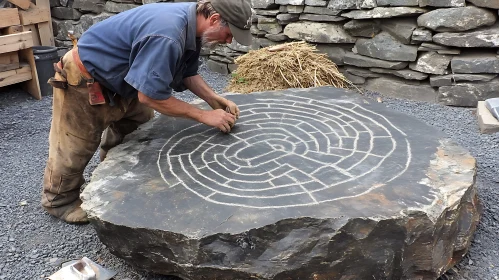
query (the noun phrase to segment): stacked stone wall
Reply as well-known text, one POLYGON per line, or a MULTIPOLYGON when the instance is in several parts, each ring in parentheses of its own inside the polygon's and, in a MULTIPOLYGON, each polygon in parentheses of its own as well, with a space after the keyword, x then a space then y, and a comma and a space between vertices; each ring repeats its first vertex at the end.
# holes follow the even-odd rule
MULTIPOLYGON (((385 94, 417 100, 440 102, 447 105, 466 106, 476 106, 478 100, 499 96, 499 43, 498 0, 265 0, 251 0, 254 11, 252 31, 255 40, 250 48, 234 42, 203 53, 209 57, 208 65, 211 70, 228 74, 236 69, 234 59, 250 50, 291 41, 303 40, 316 45, 321 52, 327 53, 349 80, 365 89, 381 92, 385 94)), ((78 37, 92 25, 113 15, 158 0, 51 0, 54 34, 57 46, 66 47, 72 45, 66 33, 72 29, 78 37)), ((164 2, 195 2, 195 0, 164 0, 164 2)))
MULTIPOLYGON (((416 100, 437 102, 448 105, 463 106, 476 106, 478 100, 499 96, 499 62, 498 53, 499 45, 498 0, 303 0, 253 0, 254 15, 252 30, 254 37, 253 49, 290 41, 303 40, 315 44, 320 51, 328 54, 350 81, 366 89, 390 95, 416 100)), ((220 48, 211 53, 209 64, 211 69, 227 74, 235 68, 232 61, 236 54, 244 50, 232 44, 220 48)))
POLYGON ((51 12, 56 46, 61 47, 70 47, 72 43, 67 35, 69 30, 72 30, 77 38, 91 26, 111 16, 142 5, 157 2, 196 2, 196 0, 115 0, 111 1, 101 0, 50 0, 51 12))

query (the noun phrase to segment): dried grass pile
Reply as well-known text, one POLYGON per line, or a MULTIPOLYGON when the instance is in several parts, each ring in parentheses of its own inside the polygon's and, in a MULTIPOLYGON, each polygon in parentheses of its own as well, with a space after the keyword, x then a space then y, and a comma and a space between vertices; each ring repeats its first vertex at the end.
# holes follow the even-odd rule
POLYGON ((236 59, 237 70, 232 73, 232 77, 227 88, 228 92, 247 93, 274 90, 281 90, 291 88, 306 88, 324 86, 333 86, 339 88, 348 88, 353 85, 339 72, 337 65, 328 58, 326 54, 318 52, 316 47, 306 42, 301 41, 282 44, 259 49, 260 50, 252 50, 236 59))

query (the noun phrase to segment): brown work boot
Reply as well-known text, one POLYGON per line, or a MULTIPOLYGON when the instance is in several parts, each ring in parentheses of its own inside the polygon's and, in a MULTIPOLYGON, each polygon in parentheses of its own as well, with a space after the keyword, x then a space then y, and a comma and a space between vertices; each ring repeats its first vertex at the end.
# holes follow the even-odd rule
POLYGON ((89 222, 86 212, 81 208, 82 200, 78 199, 70 204, 58 207, 44 207, 47 212, 52 215, 68 223, 73 224, 85 224, 89 222))

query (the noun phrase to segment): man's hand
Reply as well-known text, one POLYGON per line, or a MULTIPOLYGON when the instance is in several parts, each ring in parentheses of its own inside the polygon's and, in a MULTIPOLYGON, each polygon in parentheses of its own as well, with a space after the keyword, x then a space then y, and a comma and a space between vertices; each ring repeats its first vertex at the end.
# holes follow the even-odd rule
POLYGON ((184 79, 184 83, 188 89, 196 95, 204 100, 214 109, 220 109, 225 110, 228 106, 231 113, 235 115, 238 120, 240 113, 239 109, 235 103, 224 98, 216 94, 205 82, 200 75, 196 75, 184 79))
POLYGON ((223 132, 230 132, 231 128, 235 123, 236 117, 232 114, 228 113, 224 110, 217 109, 208 111, 200 109, 183 101, 179 100, 172 96, 165 100, 158 100, 152 99, 140 92, 138 94, 139 101, 149 107, 165 115, 177 117, 189 118, 205 124, 219 129, 223 132))
POLYGON ((215 109, 217 110, 209 111, 205 111, 203 115, 202 122, 207 125, 219 128, 221 131, 226 133, 230 132, 232 127, 235 123, 236 120, 234 115, 226 112, 226 111, 219 109, 215 109))
POLYGON ((225 110, 228 107, 231 113, 235 116, 236 120, 239 118, 240 112, 238 106, 233 102, 220 96, 215 97, 210 103, 210 105, 214 110, 219 109, 225 110))

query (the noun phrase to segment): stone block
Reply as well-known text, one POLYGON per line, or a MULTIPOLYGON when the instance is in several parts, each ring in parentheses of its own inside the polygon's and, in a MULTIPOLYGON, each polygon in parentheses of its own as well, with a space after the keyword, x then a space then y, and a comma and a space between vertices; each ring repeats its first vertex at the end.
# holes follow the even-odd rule
POLYGON ((499 1, 495 0, 466 0, 476 6, 485 8, 498 9, 499 9, 499 1))
POLYGON ((477 112, 476 114, 479 127, 481 133, 488 134, 492 134, 498 132, 499 132, 499 123, 498 119, 495 118, 486 106, 485 101, 479 101, 477 107, 477 112))
POLYGON ((281 5, 280 8, 280 12, 282 13, 299 14, 303 12, 305 7, 306 6, 300 5, 281 5))
POLYGON ((370 71, 369 69, 352 66, 347 66, 344 68, 344 72, 353 75, 360 77, 367 78, 378 78, 382 75, 381 74, 370 71))
POLYGON ((347 49, 352 49, 351 45, 327 44, 317 44, 316 49, 320 52, 326 54, 331 61, 332 61, 337 65, 342 65, 344 64, 343 60, 347 49))
POLYGON ((82 25, 78 22, 73 21, 69 20, 62 20, 52 19, 53 28, 54 30, 54 34, 58 34, 54 38, 63 41, 68 41, 70 40, 67 35, 69 30, 72 30, 77 38, 81 37, 81 36, 85 30, 83 29, 82 25))
POLYGON ((497 90, 499 87, 499 80, 496 79, 489 82, 483 83, 468 83, 458 84, 450 86, 443 86, 439 88, 439 94, 438 101, 444 105, 466 107, 476 107, 479 101, 483 101, 489 98, 499 97, 499 91, 497 90))
POLYGON ((408 62, 398 62, 382 60, 356 54, 352 52, 346 52, 344 59, 344 63, 350 65, 361 67, 370 68, 377 68, 398 69, 402 69, 408 66, 408 62))
POLYGON ((292 22, 295 22, 299 20, 300 14, 280 14, 275 18, 277 18, 277 22, 282 25, 286 25, 292 22))
POLYGON ((376 0, 330 0, 328 4, 328 7, 332 9, 340 10, 361 9, 368 9, 376 7, 376 0))
POLYGON ((344 24, 344 28, 347 32, 353 36, 358 37, 363 37, 372 38, 381 32, 381 29, 377 23, 372 20, 356 20, 354 19, 344 24))
POLYGON ((364 87, 368 90, 380 93, 386 96, 405 99, 411 100, 418 101, 430 102, 435 103, 437 99, 437 91, 432 87, 428 84, 419 83, 413 84, 408 83, 408 80, 402 79, 391 78, 381 77, 382 78, 369 79, 364 87))
POLYGON ((76 9, 64 7, 55 7, 51 9, 51 13, 52 17, 54 17, 58 19, 69 20, 79 20, 82 14, 82 13, 76 10, 76 9))
POLYGON ((423 8, 409 7, 377 7, 370 10, 356 10, 341 14, 341 16, 354 19, 366 19, 383 18, 387 18, 409 16, 414 16, 426 13, 428 10, 423 8))
POLYGON ((415 63, 410 63, 409 68, 415 71, 431 74, 435 74, 442 75, 447 73, 449 64, 453 56, 445 55, 441 55, 435 52, 427 52, 422 54, 421 54, 415 63))
POLYGON ((255 11, 256 15, 267 16, 272 16, 274 17, 279 14, 279 10, 277 9, 271 10, 255 9, 255 11))
POLYGON ((337 10, 326 7, 319 7, 309 6, 305 6, 304 11, 302 12, 310 14, 330 15, 338 15, 342 12, 341 10, 337 10))
POLYGON ((90 12, 98 14, 102 12, 107 1, 103 0, 74 0, 72 8, 78 9, 79 10, 83 12, 90 12))
POLYGON ((341 24, 330 23, 308 22, 295 22, 287 25, 284 30, 284 34, 293 39, 304 40, 308 42, 319 43, 355 43, 356 39, 350 35, 343 29, 341 24))
POLYGON ((497 77, 497 75, 489 74, 449 74, 447 75, 434 75, 430 77, 430 84, 435 87, 446 86, 451 86, 457 83, 462 82, 488 82, 497 77))
POLYGON ((279 34, 266 34, 265 37, 266 38, 272 41, 276 42, 280 42, 288 40, 289 38, 285 35, 281 33, 279 34))
POLYGON ((370 68, 369 70, 375 73, 383 74, 387 74, 402 78, 408 80, 425 80, 428 76, 428 74, 425 74, 420 72, 407 69, 398 70, 379 68, 370 68))
POLYGON ((493 47, 499 47, 499 25, 495 25, 491 27, 483 27, 476 31, 460 32, 447 32, 439 33, 433 36, 433 41, 437 43, 442 45, 459 47, 466 48, 475 48, 484 47, 488 48, 493 47))
POLYGON ((414 42, 432 42, 433 38, 433 32, 424 28, 416 28, 413 32, 411 36, 411 41, 414 42))
POLYGON ((412 6, 418 6, 419 4, 418 0, 377 0, 377 6, 393 6, 397 7, 412 6))
POLYGON ((274 8, 278 6, 275 2, 274 0, 251 0, 252 6, 255 9, 269 9, 274 8))
POLYGON ((366 82, 366 78, 354 75, 348 72, 343 72, 344 77, 350 82, 355 85, 360 85, 365 83, 366 82))
MULTIPOLYGON (((411 39, 413 35, 413 31, 417 28, 417 20, 414 18, 394 18, 392 19, 377 20, 380 27, 383 31, 385 31, 402 43, 405 44, 411 44, 411 39)), ((431 41, 431 36, 430 39, 431 41)))
POLYGON ((419 6, 422 7, 430 6, 435 7, 463 7, 466 5, 465 0, 419 0, 419 6))
POLYGON ((134 4, 130 4, 116 3, 111 1, 107 1, 104 8, 104 11, 112 13, 119 13, 135 8, 141 6, 139 5, 134 4))
MULTIPOLYGON (((467 6, 458 8, 438 9, 428 12, 418 17, 417 22, 420 27, 424 27, 432 30, 441 32, 452 31, 465 31, 475 29, 484 26, 491 26, 496 22, 497 14, 489 10, 473 6, 467 6)), ((442 0, 435 0, 440 1, 442 0)))
POLYGON ((283 31, 283 27, 279 24, 277 23, 277 19, 275 23, 258 23, 258 29, 264 31, 269 34, 278 34, 282 32, 283 31))
POLYGON ((358 54, 384 60, 393 61, 415 61, 417 58, 417 47, 403 44, 397 40, 387 32, 381 32, 372 39, 358 39, 355 45, 357 50, 358 54))
POLYGON ((220 61, 215 61, 210 59, 210 60, 207 61, 207 66, 209 70, 214 72, 226 75, 229 74, 228 67, 226 63, 218 62, 220 61))
POLYGON ((453 73, 473 74, 486 73, 499 74, 499 59, 496 54, 492 53, 469 53, 459 56, 455 56, 451 61, 451 68, 453 73))
POLYGON ((305 0, 305 4, 306 6, 310 6, 325 7, 327 5, 327 1, 325 0, 305 0))
POLYGON ((305 4, 305 0, 275 0, 275 3, 281 5, 287 5, 300 6, 305 4))
POLYGON ((308 14, 301 14, 299 18, 299 20, 307 21, 324 22, 337 22, 345 20, 345 18, 340 16, 328 15, 308 14))
POLYGON ((80 23, 84 31, 88 30, 91 26, 108 18, 114 15, 106 12, 95 15, 93 14, 86 14, 82 15, 80 19, 80 23))

